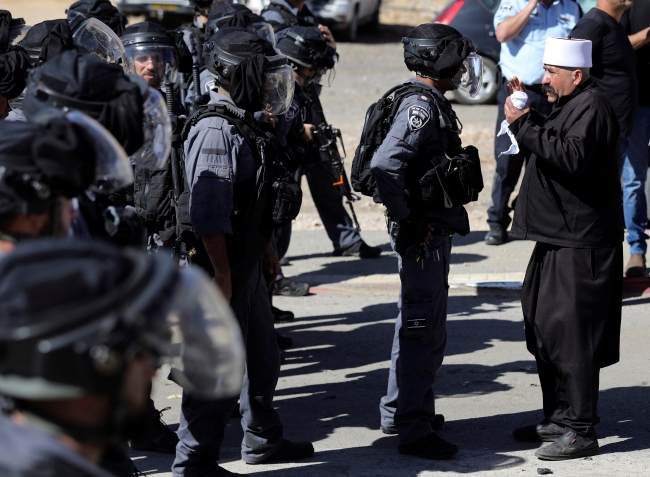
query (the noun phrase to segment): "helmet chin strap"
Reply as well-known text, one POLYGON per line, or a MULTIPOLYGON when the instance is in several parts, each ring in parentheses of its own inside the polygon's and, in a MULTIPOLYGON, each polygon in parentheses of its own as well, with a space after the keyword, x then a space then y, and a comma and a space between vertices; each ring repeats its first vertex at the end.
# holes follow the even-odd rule
POLYGON ((425 73, 421 70, 417 70, 416 73, 419 76, 441 83, 443 83, 448 86, 448 90, 456 90, 459 88, 454 84, 453 79, 443 79, 433 75, 425 73))
POLYGON ((303 73, 300 69, 298 65, 292 65, 292 69, 296 72, 296 74, 305 80, 305 85, 309 85, 316 77, 316 74, 310 77, 303 73))

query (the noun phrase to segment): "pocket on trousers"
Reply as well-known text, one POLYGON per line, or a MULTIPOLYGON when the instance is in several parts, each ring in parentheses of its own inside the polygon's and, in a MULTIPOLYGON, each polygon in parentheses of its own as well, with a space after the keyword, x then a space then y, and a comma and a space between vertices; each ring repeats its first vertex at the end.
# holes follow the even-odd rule
POLYGON ((403 302, 402 307, 402 330, 405 337, 424 337, 429 335, 433 326, 432 305, 432 300, 408 300, 403 302))

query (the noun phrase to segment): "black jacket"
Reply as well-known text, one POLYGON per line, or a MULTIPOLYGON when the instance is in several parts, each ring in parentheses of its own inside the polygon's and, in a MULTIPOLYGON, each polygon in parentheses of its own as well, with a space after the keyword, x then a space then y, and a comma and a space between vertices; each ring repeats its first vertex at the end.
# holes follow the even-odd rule
POLYGON ((527 166, 516 206, 511 237, 538 241, 565 247, 582 248, 612 247, 622 242, 624 229, 621 217, 621 190, 618 171, 619 125, 613 108, 600 88, 589 79, 573 93, 558 100, 549 116, 545 118, 534 111, 519 118, 510 125, 520 147, 527 156, 527 166))

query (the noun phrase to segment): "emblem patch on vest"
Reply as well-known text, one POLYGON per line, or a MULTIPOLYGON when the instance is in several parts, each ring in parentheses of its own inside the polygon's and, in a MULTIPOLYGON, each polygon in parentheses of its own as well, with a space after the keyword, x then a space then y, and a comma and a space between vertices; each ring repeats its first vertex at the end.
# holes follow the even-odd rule
POLYGON ((409 107, 408 114, 408 118, 409 128, 412 132, 416 131, 420 129, 426 125, 430 118, 430 113, 426 109, 419 106, 414 105, 409 107))
POLYGON ((286 120, 291 120, 295 118, 297 113, 299 109, 298 105, 296 101, 292 101, 292 102, 289 109, 285 114, 286 120))

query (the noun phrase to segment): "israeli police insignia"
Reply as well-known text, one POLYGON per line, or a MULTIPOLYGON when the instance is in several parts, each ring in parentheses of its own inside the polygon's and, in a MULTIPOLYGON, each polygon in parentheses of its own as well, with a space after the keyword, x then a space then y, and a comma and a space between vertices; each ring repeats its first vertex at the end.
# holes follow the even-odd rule
POLYGON ((296 117, 296 115, 299 109, 298 103, 296 101, 292 101, 292 102, 289 109, 285 114, 287 115, 285 116, 287 120, 291 120, 296 117))
POLYGON ((409 128, 412 132, 416 131, 420 129, 426 125, 430 118, 430 113, 424 108, 420 106, 414 105, 409 107, 408 114, 408 120, 409 128))

